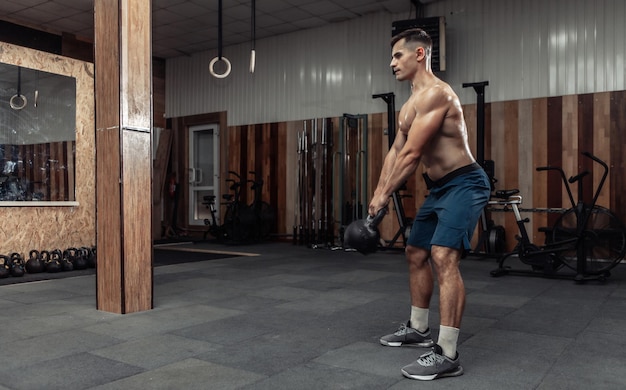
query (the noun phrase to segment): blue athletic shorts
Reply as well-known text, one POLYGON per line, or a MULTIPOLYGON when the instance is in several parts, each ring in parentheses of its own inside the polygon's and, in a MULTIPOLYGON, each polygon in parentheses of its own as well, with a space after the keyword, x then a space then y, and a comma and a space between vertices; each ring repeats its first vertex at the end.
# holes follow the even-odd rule
POLYGON ((491 188, 489 178, 479 164, 475 163, 454 171, 435 182, 424 176, 430 191, 424 203, 419 210, 414 220, 407 243, 413 246, 431 250, 431 246, 434 245, 467 250, 471 248, 470 240, 473 234, 480 215, 490 197, 491 188))

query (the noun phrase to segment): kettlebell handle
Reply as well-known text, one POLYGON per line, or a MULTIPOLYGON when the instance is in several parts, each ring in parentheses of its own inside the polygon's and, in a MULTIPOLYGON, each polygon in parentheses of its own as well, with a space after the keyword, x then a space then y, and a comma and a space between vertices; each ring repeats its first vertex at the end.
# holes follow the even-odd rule
POLYGON ((370 215, 367 216, 366 223, 368 226, 372 226, 374 227, 378 226, 383 219, 384 217, 387 213, 387 207, 383 207, 385 208, 380 209, 374 217, 370 215))

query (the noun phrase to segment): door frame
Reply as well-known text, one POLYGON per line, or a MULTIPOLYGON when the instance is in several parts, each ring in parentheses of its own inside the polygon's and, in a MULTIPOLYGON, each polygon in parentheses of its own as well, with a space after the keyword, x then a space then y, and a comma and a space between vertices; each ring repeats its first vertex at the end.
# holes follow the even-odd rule
POLYGON ((222 112, 203 114, 181 117, 171 118, 171 124, 174 134, 171 162, 171 172, 176 172, 178 176, 179 186, 180 190, 179 207, 177 215, 177 226, 182 229, 189 232, 202 232, 205 228, 204 226, 190 225, 188 213, 189 207, 189 173, 189 130, 190 126, 215 124, 219 126, 220 135, 219 139, 220 145, 219 184, 219 188, 225 188, 225 180, 228 170, 228 162, 227 158, 228 142, 227 111, 222 112))
MULTIPOLYGON (((196 206, 199 200, 195 198, 194 191, 198 190, 203 191, 213 190, 212 194, 217 196, 220 200, 220 174, 219 170, 220 146, 219 144, 220 134, 219 124, 209 124, 193 125, 188 127, 189 140, 188 149, 189 160, 188 161, 189 167, 188 172, 190 179, 186 184, 188 187, 188 202, 189 206, 187 210, 189 223, 190 226, 200 226, 204 225, 204 220, 211 217, 207 217, 200 219, 194 219, 194 215, 196 211, 196 206), (217 142, 213 144, 213 150, 205 153, 211 153, 215 167, 213 175, 215 177, 211 182, 212 186, 200 186, 194 185, 200 178, 204 179, 207 174, 197 167, 192 166, 193 160, 198 158, 194 154, 195 149, 191 141, 195 139, 193 133, 205 131, 213 131, 212 137, 217 137, 217 142)), ((219 222, 220 211, 218 207, 216 216, 219 222)))

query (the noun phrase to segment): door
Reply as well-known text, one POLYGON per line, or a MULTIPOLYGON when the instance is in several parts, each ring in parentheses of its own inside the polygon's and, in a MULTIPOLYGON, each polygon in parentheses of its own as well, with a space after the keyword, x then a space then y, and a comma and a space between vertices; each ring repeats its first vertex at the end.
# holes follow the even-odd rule
MULTIPOLYGON (((189 132, 189 225, 204 225, 204 221, 211 218, 210 211, 205 203, 205 197, 211 195, 215 195, 219 203, 219 125, 215 124, 191 126, 189 132)), ((217 207, 217 213, 219 214, 219 207, 217 207)), ((215 217, 219 220, 219 215, 215 217)))

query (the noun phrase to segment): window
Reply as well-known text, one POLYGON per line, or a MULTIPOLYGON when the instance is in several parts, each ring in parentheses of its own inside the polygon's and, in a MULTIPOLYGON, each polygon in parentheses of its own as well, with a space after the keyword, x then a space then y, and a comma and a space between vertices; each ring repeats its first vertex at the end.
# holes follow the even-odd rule
POLYGON ((76 138, 76 78, 49 73, 19 66, 0 63, 0 206, 5 202, 22 202, 36 201, 71 202, 75 201, 75 171, 74 167, 76 138))

